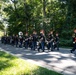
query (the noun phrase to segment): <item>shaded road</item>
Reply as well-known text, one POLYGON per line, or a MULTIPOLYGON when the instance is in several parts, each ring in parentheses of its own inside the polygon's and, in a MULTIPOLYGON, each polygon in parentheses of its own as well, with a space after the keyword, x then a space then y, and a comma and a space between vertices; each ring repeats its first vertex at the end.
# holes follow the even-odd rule
POLYGON ((0 50, 2 50, 12 54, 16 56, 26 60, 32 63, 34 63, 38 65, 52 70, 56 71, 65 75, 76 75, 76 54, 75 56, 76 52, 73 53, 75 54, 71 54, 69 50, 71 49, 66 49, 60 48, 60 51, 56 51, 56 50, 52 52, 47 50, 45 52, 31 51, 29 50, 31 49, 25 50, 25 48, 18 48, 8 45, 6 45, 0 44, 0 50))

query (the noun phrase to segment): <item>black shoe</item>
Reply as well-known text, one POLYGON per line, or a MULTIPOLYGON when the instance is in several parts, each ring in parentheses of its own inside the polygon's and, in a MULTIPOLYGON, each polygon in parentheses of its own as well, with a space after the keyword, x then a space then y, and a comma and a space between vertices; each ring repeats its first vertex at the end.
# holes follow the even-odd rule
POLYGON ((50 51, 55 51, 53 49, 50 51))
POLYGON ((28 49, 26 46, 25 49, 28 49))
POLYGON ((44 51, 45 50, 41 51, 44 52, 44 51))
POLYGON ((56 50, 59 51, 59 49, 56 50))
POLYGON ((71 53, 74 53, 72 52, 74 51, 70 50, 71 53))

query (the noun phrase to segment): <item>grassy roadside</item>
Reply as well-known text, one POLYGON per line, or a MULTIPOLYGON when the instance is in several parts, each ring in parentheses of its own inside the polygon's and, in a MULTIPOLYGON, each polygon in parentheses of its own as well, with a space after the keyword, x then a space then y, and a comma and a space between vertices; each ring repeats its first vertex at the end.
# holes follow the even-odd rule
POLYGON ((35 65, 30 62, 30 63, 24 60, 13 56, 6 53, 2 51, 0 51, 0 75, 62 75, 58 73, 44 68, 40 67, 35 65))

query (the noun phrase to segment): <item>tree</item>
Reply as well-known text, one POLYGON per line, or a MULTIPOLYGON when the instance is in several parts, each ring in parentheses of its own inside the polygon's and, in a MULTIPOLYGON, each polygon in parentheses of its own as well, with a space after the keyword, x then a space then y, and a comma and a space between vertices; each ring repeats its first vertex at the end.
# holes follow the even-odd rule
POLYGON ((76 26, 75 23, 76 25, 76 1, 74 0, 7 0, 12 2, 11 5, 9 1, 8 3, 5 1, 0 0, 3 2, 2 4, 0 2, 0 7, 1 7, 4 2, 4 4, 8 5, 2 9, 3 13, 2 11, 1 13, 3 17, 5 12, 5 17, 6 15, 5 20, 6 18, 9 24, 8 27, 8 34, 18 34, 19 31, 32 33, 32 32, 34 29, 38 31, 39 34, 39 30, 43 28, 45 30, 46 34, 52 29, 53 30, 56 32, 59 32, 61 40, 61 44, 65 45, 67 44, 71 45, 70 44, 71 40, 69 39, 71 39, 71 35, 73 30, 76 26), (66 44, 63 42, 67 40, 68 40, 66 44))

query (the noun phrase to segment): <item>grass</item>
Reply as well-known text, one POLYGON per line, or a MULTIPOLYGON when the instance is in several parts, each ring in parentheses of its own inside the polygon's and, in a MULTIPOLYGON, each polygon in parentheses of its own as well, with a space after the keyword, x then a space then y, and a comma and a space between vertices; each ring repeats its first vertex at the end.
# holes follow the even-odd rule
POLYGON ((13 56, 2 51, 0 51, 0 75, 63 75, 56 72, 49 70, 45 68, 40 67, 35 65, 30 62, 28 62, 24 60, 13 56))

